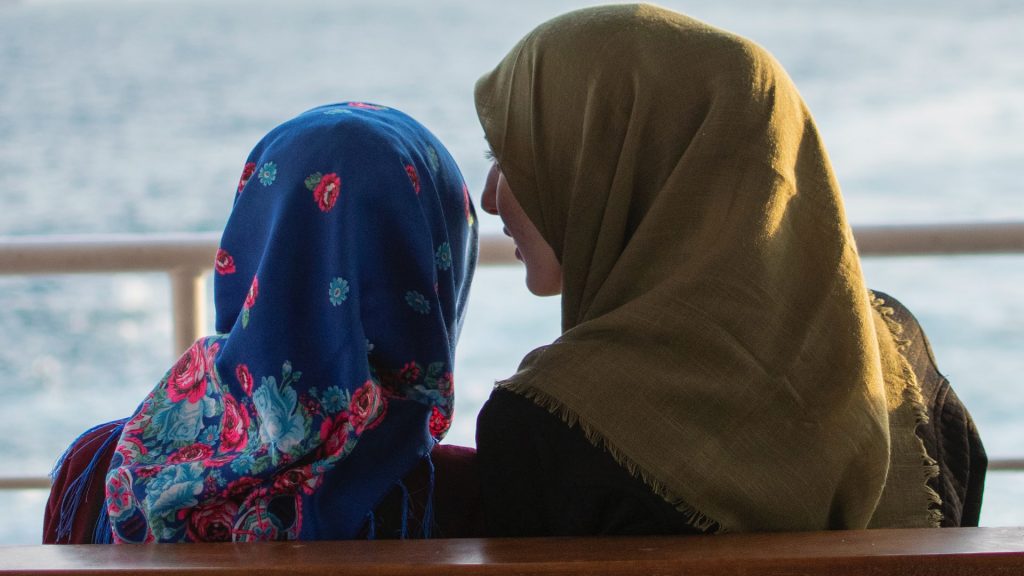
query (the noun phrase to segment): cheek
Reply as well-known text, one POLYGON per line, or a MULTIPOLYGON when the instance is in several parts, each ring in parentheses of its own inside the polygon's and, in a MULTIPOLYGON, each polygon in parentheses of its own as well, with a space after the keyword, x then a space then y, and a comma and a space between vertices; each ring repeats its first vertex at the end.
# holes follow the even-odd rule
POLYGON ((522 244, 527 243, 532 239, 531 226, 525 215, 517 214, 511 211, 507 211, 500 213, 502 221, 517 244, 522 244))
POLYGON ((535 229, 509 189, 507 183, 503 177, 499 177, 495 187, 495 201, 498 214, 505 225, 517 241, 526 241, 535 229))
POLYGON ((548 244, 541 246, 534 246, 529 259, 526 263, 527 273, 526 283, 529 290, 534 294, 540 296, 551 296, 561 293, 562 285, 562 272, 560 264, 548 244))

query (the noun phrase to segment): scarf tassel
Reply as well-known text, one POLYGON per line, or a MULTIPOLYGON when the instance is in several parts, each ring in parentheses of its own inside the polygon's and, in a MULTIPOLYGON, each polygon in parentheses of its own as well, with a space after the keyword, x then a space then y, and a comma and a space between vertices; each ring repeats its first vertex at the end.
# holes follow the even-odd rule
MULTIPOLYGON (((428 484, 423 513, 420 522, 418 535, 410 530, 410 516, 415 521, 414 501, 408 487, 401 479, 395 483, 395 487, 401 491, 401 521, 396 537, 403 540, 416 537, 427 539, 432 537, 434 518, 433 504, 435 484, 435 468, 429 454, 425 457, 428 473, 428 484)), ((375 540, 377 536, 377 511, 372 511, 366 515, 366 524, 365 539, 370 540, 375 540)))
MULTIPOLYGON (((70 542, 73 525, 85 496, 92 485, 92 478, 101 456, 112 442, 116 441, 120 436, 128 419, 121 419, 99 425, 88 430, 77 438, 57 461, 50 475, 51 480, 56 480, 62 468, 68 459, 87 449, 99 442, 99 446, 95 449, 88 465, 74 479, 69 482, 61 495, 58 510, 57 542, 70 542), (96 434, 106 427, 110 428, 104 434, 96 434)), ((94 529, 94 541, 98 543, 109 542, 112 536, 109 532, 109 521, 105 506, 101 506, 101 512, 94 529), (103 534, 104 526, 107 533, 103 534)))
POLYGON ((435 469, 429 452, 426 457, 426 462, 429 472, 428 489, 421 526, 421 537, 424 539, 430 539, 434 522, 433 513, 433 503, 435 484, 435 469))

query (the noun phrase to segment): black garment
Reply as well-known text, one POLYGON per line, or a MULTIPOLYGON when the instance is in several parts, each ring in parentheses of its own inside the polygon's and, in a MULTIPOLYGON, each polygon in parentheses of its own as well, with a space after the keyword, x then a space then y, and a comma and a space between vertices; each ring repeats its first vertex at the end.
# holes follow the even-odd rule
POLYGON ((568 427, 561 419, 527 399, 506 390, 496 389, 480 411, 477 427, 477 453, 486 536, 520 536, 643 535, 697 533, 682 514, 615 462, 609 453, 591 444, 578 426, 568 427))
POLYGON ((902 338, 909 342, 903 353, 913 369, 922 390, 923 400, 928 410, 929 423, 918 428, 917 433, 924 443, 927 453, 939 463, 940 475, 930 480, 929 485, 941 496, 942 527, 978 526, 988 460, 981 439, 971 416, 951 387, 949 382, 937 369, 935 359, 929 342, 917 320, 909 310, 889 295, 875 291, 875 295, 894 311, 893 317, 903 328, 902 338))
MULTIPOLYGON (((479 413, 477 429, 478 466, 486 536, 552 536, 618 534, 623 535, 699 533, 682 514, 615 462, 608 452, 589 443, 578 426, 568 427, 559 417, 516 394, 497 388, 479 413)), ((911 341, 904 352, 921 385, 931 423, 917 429, 927 451, 940 465, 940 475, 928 483, 942 498, 943 526, 977 526, 988 459, 972 419, 946 380, 937 370, 929 342, 913 315, 896 300, 883 293, 875 293, 894 309, 894 317, 904 328, 902 337, 911 341)))

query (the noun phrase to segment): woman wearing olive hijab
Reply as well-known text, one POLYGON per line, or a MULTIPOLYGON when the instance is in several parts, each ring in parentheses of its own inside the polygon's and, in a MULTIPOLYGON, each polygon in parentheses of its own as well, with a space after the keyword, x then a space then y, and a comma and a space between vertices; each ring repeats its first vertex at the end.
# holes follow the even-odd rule
POLYGON ((561 293, 563 336, 526 356, 516 374, 500 383, 479 417, 477 439, 485 513, 492 535, 794 530, 939 525, 942 515, 939 495, 931 487, 939 470, 915 429, 929 417, 918 379, 900 350, 906 346, 892 308, 867 291, 835 177, 811 115, 781 65, 756 44, 677 13, 645 4, 589 8, 560 16, 531 31, 475 89, 477 111, 496 161, 481 203, 485 210, 501 215, 527 269, 527 285, 537 294, 561 293))

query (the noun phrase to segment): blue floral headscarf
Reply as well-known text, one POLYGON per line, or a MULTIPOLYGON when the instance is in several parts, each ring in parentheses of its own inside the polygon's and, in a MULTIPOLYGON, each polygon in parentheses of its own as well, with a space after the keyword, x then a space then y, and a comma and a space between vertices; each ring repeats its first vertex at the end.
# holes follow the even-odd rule
POLYGON ((215 264, 216 335, 201 339, 187 350, 126 423, 106 479, 106 506, 114 542, 237 541, 352 538, 361 534, 377 503, 429 451, 448 429, 453 409, 453 357, 476 258, 477 234, 473 207, 456 164, 438 140, 416 121, 395 109, 351 102, 315 108, 275 128, 256 146, 245 165, 215 264))

